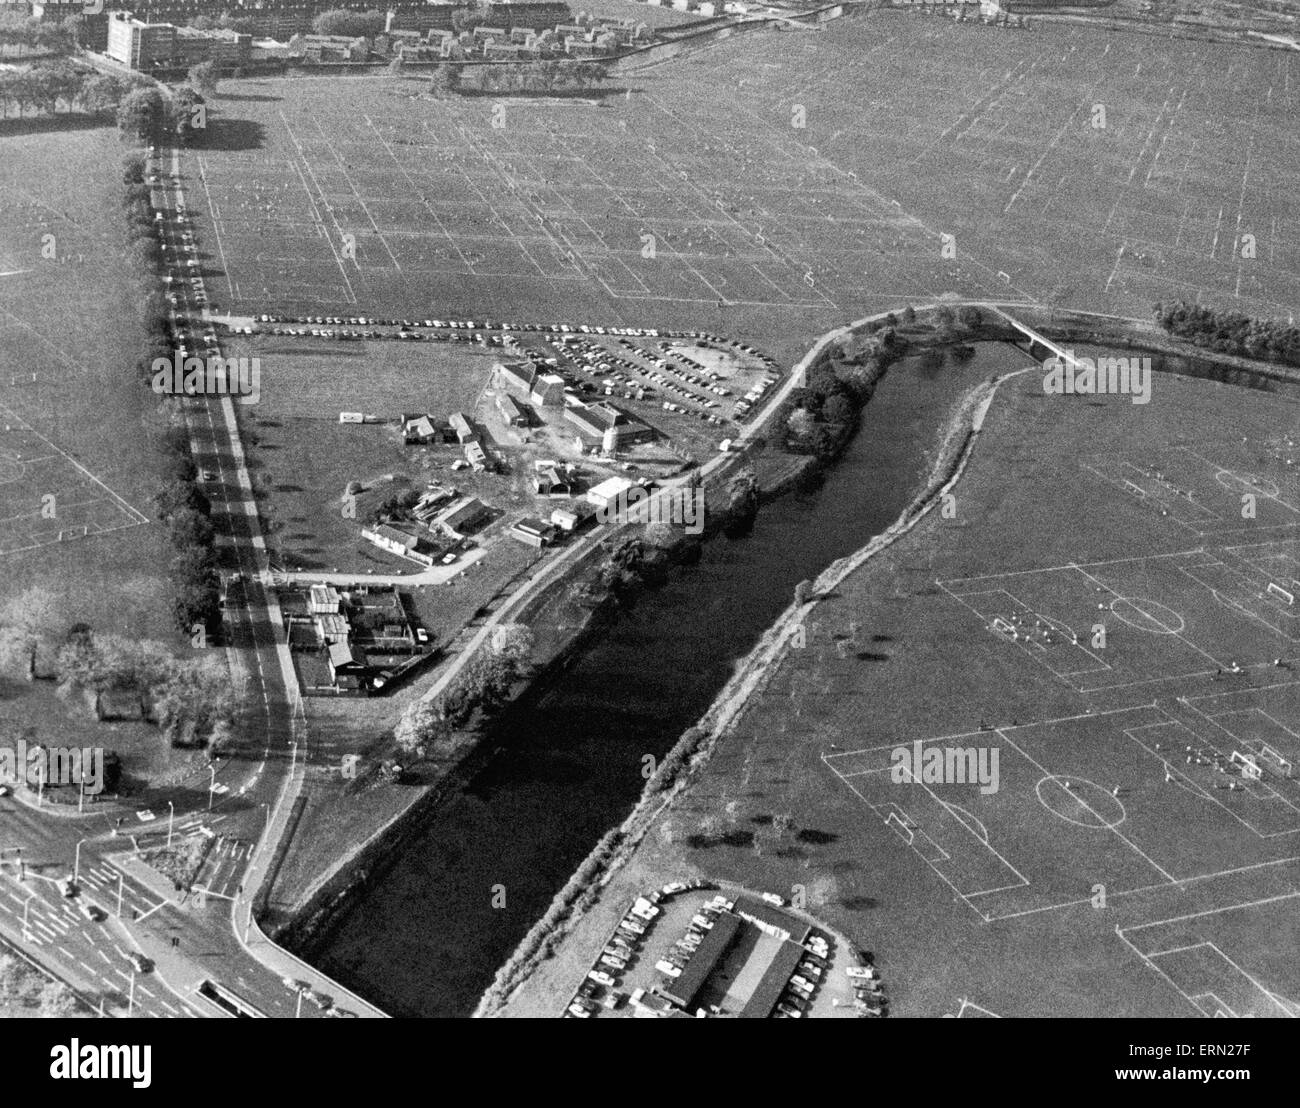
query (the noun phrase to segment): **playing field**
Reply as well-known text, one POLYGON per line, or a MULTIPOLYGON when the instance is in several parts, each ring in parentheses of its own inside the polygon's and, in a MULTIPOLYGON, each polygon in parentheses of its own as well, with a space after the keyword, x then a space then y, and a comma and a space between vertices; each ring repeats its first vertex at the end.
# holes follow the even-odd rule
POLYGON ((1066 26, 1000 32, 907 13, 882 11, 836 22, 821 32, 754 32, 677 62, 619 78, 600 100, 428 98, 419 80, 229 82, 216 100, 213 143, 188 159, 218 304, 245 310, 375 310, 533 318, 570 318, 710 328, 759 340, 811 335, 827 320, 948 293, 1046 300, 1146 317, 1153 301, 1181 296, 1230 304, 1252 314, 1287 315, 1300 297, 1300 253, 1285 228, 1298 216, 1290 181, 1297 163, 1295 57, 1276 51, 1201 45, 1066 26))

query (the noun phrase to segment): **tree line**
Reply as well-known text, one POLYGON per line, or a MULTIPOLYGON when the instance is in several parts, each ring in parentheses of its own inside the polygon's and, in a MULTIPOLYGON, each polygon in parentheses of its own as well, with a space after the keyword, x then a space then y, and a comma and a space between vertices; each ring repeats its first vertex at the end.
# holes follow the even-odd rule
POLYGON ((1254 319, 1238 312, 1223 311, 1179 300, 1168 304, 1156 303, 1154 313, 1157 324, 1170 335, 1189 341, 1194 345, 1229 355, 1291 366, 1300 366, 1300 327, 1278 321, 1254 319))
POLYGON ((494 629, 486 650, 479 650, 438 697, 417 699, 405 711, 393 732, 399 751, 408 758, 423 759, 430 757, 438 744, 449 741, 454 730, 468 723, 476 711, 492 712, 502 707, 512 687, 526 671, 534 646, 533 633, 522 624, 504 624, 494 629))
POLYGON ((42 63, 22 70, 0 70, 0 118, 7 118, 13 105, 20 119, 30 110, 51 115, 58 114, 61 105, 64 112, 80 111, 95 117, 109 117, 131 91, 146 80, 140 77, 129 78, 82 69, 66 62, 42 63))
MULTIPOLYGON (((198 470, 191 456, 190 439, 179 405, 168 405, 167 419, 158 442, 164 457, 165 484, 152 499, 159 518, 166 526, 174 554, 168 571, 174 589, 173 612, 178 629, 193 640, 201 640, 221 625, 220 588, 210 501, 198 484, 198 470)), ((147 385, 153 380, 153 364, 158 358, 171 362, 177 341, 172 329, 164 282, 168 261, 152 207, 144 157, 137 153, 127 158, 124 171, 127 246, 140 318, 145 334, 144 348, 135 368, 138 378, 147 385)))
POLYGON ((70 17, 61 23, 49 23, 15 12, 0 13, 0 49, 7 47, 16 47, 16 56, 22 57, 24 50, 35 52, 59 54, 71 53, 77 45, 77 29, 80 22, 77 17, 70 17))
POLYGON ((529 62, 474 65, 453 62, 439 67, 430 78, 430 92, 510 92, 545 93, 599 88, 609 78, 605 67, 597 62, 541 59, 529 62))

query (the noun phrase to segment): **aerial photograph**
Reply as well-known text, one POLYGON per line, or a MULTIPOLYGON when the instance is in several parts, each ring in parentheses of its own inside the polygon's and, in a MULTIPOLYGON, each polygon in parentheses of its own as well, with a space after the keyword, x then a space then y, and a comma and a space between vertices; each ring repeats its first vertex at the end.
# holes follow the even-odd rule
MULTIPOLYGON (((1300 0, 9 0, 0 4, 0 1016, 12 1019, 864 1019, 899 1043, 909 1019, 1197 1020, 1300 1017, 1300 224, 1300 0)), ((78 1040, 60 1023, 48 1076, 150 1079, 78 1040)), ((1129 1028, 1122 1055, 1164 1067, 1177 1034, 1129 1028)), ((1192 1080, 1249 1080, 1248 1064, 1182 1049, 1192 1080)), ((139 1044, 159 1025, 131 1024, 107 1038, 139 1044)))

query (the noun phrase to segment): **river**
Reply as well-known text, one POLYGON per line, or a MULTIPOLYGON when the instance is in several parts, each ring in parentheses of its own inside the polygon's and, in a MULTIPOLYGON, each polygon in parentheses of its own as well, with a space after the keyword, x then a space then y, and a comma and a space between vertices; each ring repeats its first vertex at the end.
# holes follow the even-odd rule
POLYGON ((920 487, 939 433, 959 396, 982 378, 1028 365, 1027 356, 1010 346, 982 344, 968 364, 935 366, 910 357, 891 367, 862 416, 860 431, 818 486, 763 506, 751 534, 736 541, 720 536, 707 542, 699 565, 676 573, 666 586, 647 595, 546 688, 534 691, 492 725, 500 749, 465 790, 444 802, 425 827, 314 944, 321 969, 395 1016, 452 1017, 469 1015, 499 967, 601 836, 624 818, 641 792, 643 756, 660 756, 704 713, 729 676, 735 660, 746 654, 789 602, 796 584, 857 549, 895 520, 920 487))

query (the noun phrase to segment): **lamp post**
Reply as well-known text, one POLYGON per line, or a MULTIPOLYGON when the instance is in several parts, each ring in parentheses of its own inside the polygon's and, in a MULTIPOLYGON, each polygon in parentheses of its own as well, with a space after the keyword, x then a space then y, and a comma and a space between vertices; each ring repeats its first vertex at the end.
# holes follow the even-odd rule
POLYGON ((79 881, 79 857, 81 846, 88 839, 84 838, 77 842, 74 851, 74 868, 73 879, 74 885, 79 881))
POLYGON ((208 810, 211 811, 213 801, 213 797, 215 789, 215 778, 216 768, 215 763, 209 763, 210 778, 210 782, 208 806, 208 810))
POLYGON ((174 822, 174 803, 169 800, 169 821, 167 843, 167 849, 171 847, 174 822))

